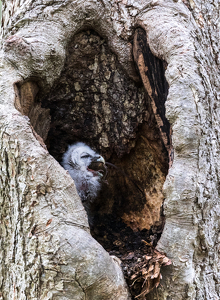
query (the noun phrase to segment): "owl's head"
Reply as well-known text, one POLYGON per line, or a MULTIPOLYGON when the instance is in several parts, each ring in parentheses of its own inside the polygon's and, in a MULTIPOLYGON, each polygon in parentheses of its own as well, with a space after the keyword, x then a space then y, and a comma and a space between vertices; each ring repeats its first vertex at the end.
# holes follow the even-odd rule
POLYGON ((85 172, 88 174, 90 173, 91 176, 97 176, 102 177, 103 175, 103 168, 101 168, 101 165, 105 165, 105 161, 103 157, 102 156, 98 154, 88 146, 81 142, 79 142, 70 146, 69 145, 68 151, 64 154, 63 159, 63 165, 65 169, 69 170, 69 168, 80 171, 85 172))

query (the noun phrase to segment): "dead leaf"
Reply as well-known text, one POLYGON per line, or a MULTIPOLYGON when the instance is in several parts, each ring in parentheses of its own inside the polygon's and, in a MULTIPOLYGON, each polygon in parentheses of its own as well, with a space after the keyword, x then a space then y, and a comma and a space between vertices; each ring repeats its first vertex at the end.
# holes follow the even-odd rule
POLYGON ((156 287, 156 288, 160 285, 160 280, 162 277, 160 271, 161 273, 161 266, 171 265, 171 260, 167 258, 165 254, 158 251, 154 249, 153 252, 152 256, 143 256, 144 260, 143 262, 143 260, 136 265, 135 270, 138 268, 138 272, 137 270, 130 278, 130 280, 134 280, 130 286, 134 286, 134 284, 141 283, 141 292, 139 295, 135 296, 135 299, 144 300, 146 295, 156 287))
POLYGON ((120 259, 123 260, 130 260, 134 258, 134 252, 130 252, 127 256, 124 256, 120 259))
POLYGON ((52 219, 49 219, 46 224, 46 226, 50 225, 52 221, 52 219))

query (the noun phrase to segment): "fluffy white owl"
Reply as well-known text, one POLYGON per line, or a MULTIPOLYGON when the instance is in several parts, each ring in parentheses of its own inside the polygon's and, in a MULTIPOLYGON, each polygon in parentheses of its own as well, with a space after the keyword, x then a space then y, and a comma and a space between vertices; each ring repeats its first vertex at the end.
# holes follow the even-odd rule
POLYGON ((105 167, 105 161, 103 157, 98 154, 85 144, 81 142, 77 143, 69 146, 68 150, 64 153, 62 162, 62 166, 67 170, 73 179, 75 183, 77 191, 80 197, 90 219, 90 205, 98 195, 101 188, 103 175, 103 169, 99 169, 100 164, 105 167))

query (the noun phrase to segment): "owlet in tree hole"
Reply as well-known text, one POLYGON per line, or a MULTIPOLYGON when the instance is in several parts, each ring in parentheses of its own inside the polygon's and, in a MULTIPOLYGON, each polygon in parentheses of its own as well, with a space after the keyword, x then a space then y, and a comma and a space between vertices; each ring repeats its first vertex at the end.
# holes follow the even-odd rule
POLYGON ((98 195, 102 185, 103 174, 104 174, 106 169, 105 162, 104 158, 89 147, 85 144, 81 142, 78 142, 69 146, 67 151, 63 155, 62 165, 69 173, 73 179, 75 183, 77 191, 87 212, 89 218, 89 222, 92 223, 92 218, 90 208, 91 208, 91 204, 98 195))

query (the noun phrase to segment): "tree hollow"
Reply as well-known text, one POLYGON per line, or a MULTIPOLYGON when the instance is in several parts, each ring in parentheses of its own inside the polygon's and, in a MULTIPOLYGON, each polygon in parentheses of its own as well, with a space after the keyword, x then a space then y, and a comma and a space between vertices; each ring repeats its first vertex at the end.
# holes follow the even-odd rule
MULTIPOLYGON (((116 55, 110 51, 105 40, 92 30, 83 31, 74 36, 68 47, 65 65, 59 78, 47 94, 40 87, 40 82, 32 81, 17 84, 19 95, 16 101, 16 108, 29 117, 37 138, 41 143, 45 143, 49 152, 60 163, 63 155, 69 145, 79 141, 83 141, 105 157, 106 161, 110 163, 108 167, 107 183, 103 183, 103 189, 92 207, 95 217, 91 232, 94 238, 109 252, 121 258, 124 264, 125 277, 130 278, 127 266, 131 263, 125 259, 131 251, 137 258, 155 246, 160 236, 164 225, 163 206, 164 197, 162 190, 169 166, 171 151, 170 126, 165 116, 165 102, 168 91, 168 85, 164 76, 165 68, 165 63, 154 57, 147 45, 145 33, 142 29, 137 29, 134 36, 134 61, 140 77, 140 82, 134 82, 125 72, 118 62, 116 55)), ((132 295, 137 295, 141 289, 140 285, 132 295)))

